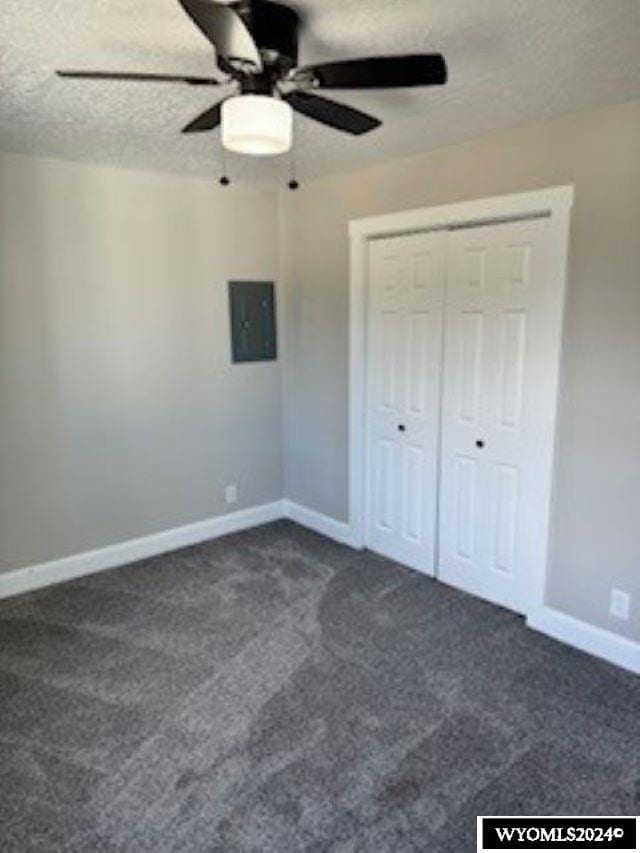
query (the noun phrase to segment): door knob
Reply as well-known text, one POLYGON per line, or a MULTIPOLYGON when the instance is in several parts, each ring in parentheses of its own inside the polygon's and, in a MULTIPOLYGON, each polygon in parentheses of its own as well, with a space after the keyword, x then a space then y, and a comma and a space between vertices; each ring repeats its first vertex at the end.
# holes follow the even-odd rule
POLYGON ((407 431, 406 430, 406 426, 403 424, 399 424, 398 427, 398 431, 403 432, 407 431))
POLYGON ((484 440, 477 440, 475 443, 477 448, 482 449, 485 445, 485 444, 484 440))

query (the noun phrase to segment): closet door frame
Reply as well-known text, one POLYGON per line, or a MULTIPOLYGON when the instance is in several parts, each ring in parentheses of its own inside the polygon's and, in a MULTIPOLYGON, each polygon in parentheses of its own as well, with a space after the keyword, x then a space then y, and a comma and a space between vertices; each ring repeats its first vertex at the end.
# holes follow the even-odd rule
POLYGON ((550 528, 555 462, 555 439, 560 378, 562 336, 567 270, 570 218, 574 195, 573 186, 564 186, 513 195, 501 196, 350 221, 350 311, 349 334, 349 508, 348 541, 354 548, 364 548, 367 519, 366 481, 367 353, 368 280, 369 241, 377 238, 535 218, 548 218, 550 223, 547 249, 559 308, 555 316, 553 374, 550 378, 546 404, 549 421, 554 424, 547 469, 541 474, 542 486, 547 491, 549 512, 542 526, 546 542, 545 557, 528 580, 526 614, 531 615, 543 608, 551 532, 550 528))

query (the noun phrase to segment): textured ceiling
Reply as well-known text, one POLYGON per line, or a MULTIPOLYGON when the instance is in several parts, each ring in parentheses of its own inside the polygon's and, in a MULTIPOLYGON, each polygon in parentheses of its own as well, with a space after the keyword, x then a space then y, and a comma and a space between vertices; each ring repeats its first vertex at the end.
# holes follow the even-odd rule
MULTIPOLYGON (((302 62, 390 53, 440 51, 448 60, 450 81, 446 88, 372 93, 339 93, 339 99, 374 113, 384 120, 383 128, 358 140, 296 117, 295 158, 302 178, 337 172, 446 145, 531 120, 640 96, 640 0, 302 0, 294 4, 306 19, 301 48, 302 62)), ((90 160, 154 170, 211 175, 219 170, 220 148, 217 132, 184 137, 178 130, 216 99, 216 91, 163 84, 136 84, 61 80, 53 77, 56 66, 203 74, 212 71, 213 53, 174 0, 0 0, 0 149, 77 160, 90 160)), ((276 180, 288 175, 288 157, 263 160, 230 156, 230 171, 236 178, 276 180)))

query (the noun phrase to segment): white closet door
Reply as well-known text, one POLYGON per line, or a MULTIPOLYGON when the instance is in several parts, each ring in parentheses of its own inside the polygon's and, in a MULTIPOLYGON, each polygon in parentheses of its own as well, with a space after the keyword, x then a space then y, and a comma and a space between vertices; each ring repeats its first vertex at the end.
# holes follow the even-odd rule
POLYGON ((369 253, 367 424, 367 532, 367 544, 371 549, 428 574, 434 574, 435 556, 442 323, 446 234, 441 232, 377 240, 371 243, 369 253))
POLYGON ((450 234, 447 269, 439 554, 439 576, 444 581, 519 612, 526 610, 530 582, 538 561, 545 561, 546 551, 562 305, 550 261, 548 220, 541 219, 458 230, 450 234))

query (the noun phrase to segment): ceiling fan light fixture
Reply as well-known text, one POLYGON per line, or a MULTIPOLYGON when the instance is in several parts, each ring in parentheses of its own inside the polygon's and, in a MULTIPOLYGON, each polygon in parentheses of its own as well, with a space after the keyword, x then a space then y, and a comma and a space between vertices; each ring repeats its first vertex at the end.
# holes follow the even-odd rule
POLYGON ((292 143, 292 107, 284 101, 267 95, 246 94, 230 98, 222 104, 222 141, 225 148, 233 152, 257 156, 267 156, 281 154, 290 150, 292 143))

